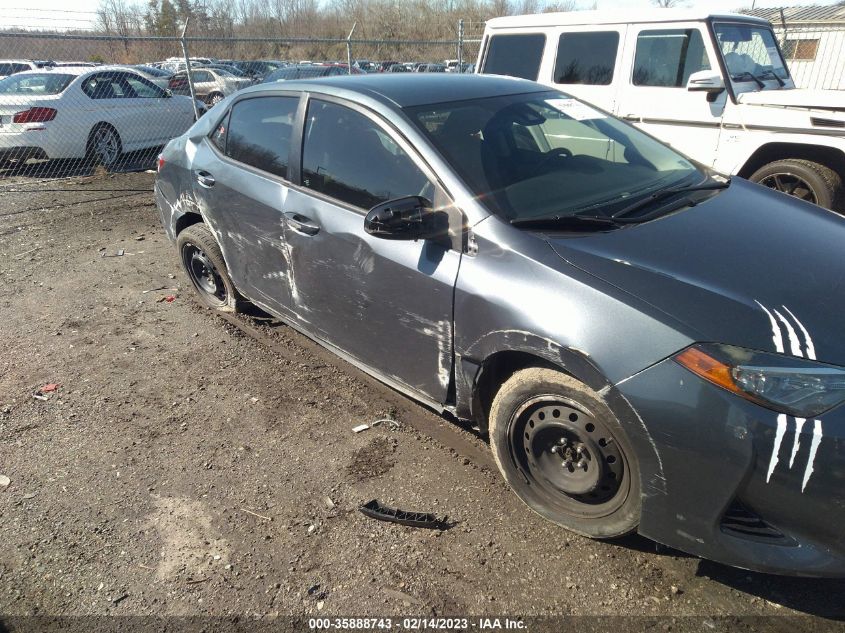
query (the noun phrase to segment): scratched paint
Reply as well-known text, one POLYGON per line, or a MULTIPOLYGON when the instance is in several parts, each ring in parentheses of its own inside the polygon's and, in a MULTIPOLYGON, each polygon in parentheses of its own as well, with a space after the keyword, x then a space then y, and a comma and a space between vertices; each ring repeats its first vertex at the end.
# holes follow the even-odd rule
MULTIPOLYGON (((789 344, 790 351, 793 356, 816 360, 815 345, 808 330, 789 308, 782 306, 778 309, 768 309, 759 302, 755 301, 768 316, 772 331, 772 340, 778 353, 785 353, 785 345, 784 332, 789 344)), ((779 414, 777 420, 777 427, 766 479, 769 482, 780 460, 779 456, 790 419, 794 421, 794 436, 789 461, 789 468, 792 469, 800 449, 802 435, 807 419, 779 414)), ((823 437, 823 425, 821 420, 813 419, 813 433, 808 457, 803 476, 801 489, 803 493, 814 471, 814 464, 819 446, 823 437)))

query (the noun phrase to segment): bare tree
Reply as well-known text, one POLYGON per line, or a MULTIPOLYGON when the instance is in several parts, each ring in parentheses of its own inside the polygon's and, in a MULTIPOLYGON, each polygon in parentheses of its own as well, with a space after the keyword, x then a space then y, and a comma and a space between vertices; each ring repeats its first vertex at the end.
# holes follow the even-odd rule
POLYGON ((652 4, 660 8, 673 8, 678 7, 683 5, 679 0, 652 0, 652 4))

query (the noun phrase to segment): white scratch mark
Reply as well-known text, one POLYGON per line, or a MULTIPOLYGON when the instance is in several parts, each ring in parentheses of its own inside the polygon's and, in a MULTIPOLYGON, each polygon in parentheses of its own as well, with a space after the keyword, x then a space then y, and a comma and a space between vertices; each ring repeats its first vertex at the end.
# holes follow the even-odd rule
POLYGON ((777 420, 777 429, 772 454, 770 460, 766 481, 768 483, 772 475, 779 460, 778 455, 785 433, 787 425, 787 418, 786 414, 779 414, 777 420))
POLYGON ((758 301, 754 300, 768 316, 771 324, 774 345, 778 353, 784 353, 784 346, 781 332, 776 320, 770 311, 758 301))
POLYGON ((794 442, 789 464, 790 469, 792 468, 796 456, 800 447, 800 435, 806 420, 805 418, 795 418, 796 425, 795 432, 794 442))
POLYGON ((784 325, 786 328, 790 344, 791 354, 798 357, 804 357, 801 348, 801 344, 794 328, 785 317, 776 310, 774 310, 774 313, 777 317, 784 325))
POLYGON ((786 306, 782 306, 785 311, 791 316, 803 333, 805 340, 806 356, 811 359, 815 360, 816 358, 813 340, 808 331, 803 324, 786 306))
POLYGON ((814 422, 814 428, 809 457, 802 484, 802 493, 803 493, 814 470, 814 463, 817 452, 822 439, 823 432, 821 420, 816 419, 814 422))

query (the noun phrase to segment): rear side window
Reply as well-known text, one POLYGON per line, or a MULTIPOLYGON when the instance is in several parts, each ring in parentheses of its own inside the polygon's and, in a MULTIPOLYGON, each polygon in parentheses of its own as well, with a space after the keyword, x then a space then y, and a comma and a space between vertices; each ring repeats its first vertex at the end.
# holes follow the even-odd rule
POLYGON ((31 68, 27 65, 16 63, 0 63, 0 74, 5 76, 28 70, 31 68))
POLYGON ((367 117, 344 106, 313 100, 309 105, 303 153, 303 186, 356 207, 368 209, 379 203, 406 196, 419 195, 432 199, 434 190, 428 179, 405 152, 383 130, 367 117))
POLYGON ((696 29, 674 29, 664 30, 643 31, 638 36, 633 78, 633 85, 659 87, 685 87, 690 77, 693 73, 711 68, 700 31, 696 29))
POLYGON ((603 32, 564 33, 560 36, 554 74, 554 82, 560 84, 608 85, 612 83, 620 37, 618 31, 603 32))
POLYGON ((495 35, 490 38, 482 72, 486 74, 507 75, 532 80, 537 79, 546 39, 545 34, 515 34, 495 35))
POLYGON ((212 142, 219 147, 221 136, 225 137, 225 154, 233 159, 287 179, 289 154, 294 119, 299 99, 295 97, 273 97, 249 98, 234 104, 228 120, 228 131, 222 122, 223 132, 218 128, 212 136, 212 142))

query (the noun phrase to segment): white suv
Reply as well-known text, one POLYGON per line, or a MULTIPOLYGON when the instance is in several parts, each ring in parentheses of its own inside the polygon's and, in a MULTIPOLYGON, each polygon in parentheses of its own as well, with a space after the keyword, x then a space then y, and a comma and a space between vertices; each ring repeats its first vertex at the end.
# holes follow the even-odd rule
POLYGON ((684 10, 659 9, 634 12, 589 11, 505 17, 488 20, 477 64, 478 72, 522 77, 562 89, 644 129, 694 159, 721 172, 740 176, 834 210, 845 211, 845 94, 835 91, 796 89, 769 22, 743 15, 713 15, 684 10))

